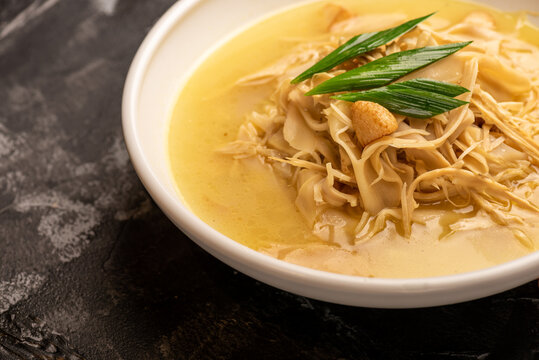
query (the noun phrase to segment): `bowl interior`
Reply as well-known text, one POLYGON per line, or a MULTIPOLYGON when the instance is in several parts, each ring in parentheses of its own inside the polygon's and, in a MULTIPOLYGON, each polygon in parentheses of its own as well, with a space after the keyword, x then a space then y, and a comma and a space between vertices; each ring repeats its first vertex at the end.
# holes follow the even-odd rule
MULTIPOLYGON (((129 73, 124 92, 123 115, 124 132, 129 152, 136 170, 145 186, 158 204, 170 218, 201 246, 225 262, 243 272, 267 283, 297 293, 324 300, 347 304, 380 307, 407 307, 437 305, 466 300, 494 293, 530 280, 539 275, 539 252, 506 264, 472 273, 435 278, 419 279, 370 279, 326 273, 285 263, 250 250, 217 232, 190 213, 177 191, 169 168, 167 149, 167 139, 170 113, 182 85, 193 70, 208 53, 259 18, 280 9, 304 1, 276 0, 257 1, 241 0, 183 0, 174 5, 161 19, 152 30, 138 51, 129 73), (480 282, 483 286, 482 290, 475 289, 480 282)), ((522 9, 539 10, 539 2, 532 0, 513 1, 491 0, 487 4, 510 10, 522 9)))

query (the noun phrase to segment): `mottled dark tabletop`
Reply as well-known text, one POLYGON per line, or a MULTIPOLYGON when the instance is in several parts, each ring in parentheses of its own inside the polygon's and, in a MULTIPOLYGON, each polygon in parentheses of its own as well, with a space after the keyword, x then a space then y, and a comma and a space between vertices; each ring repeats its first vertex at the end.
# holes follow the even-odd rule
POLYGON ((237 272, 205 253, 174 227, 150 199, 131 166, 122 138, 120 109, 123 84, 132 57, 151 25, 174 2, 170 0, 0 0, 0 359, 386 359, 539 359, 539 290, 536 282, 481 300, 443 307, 407 310, 387 310, 346 307, 307 299, 264 285, 237 272))

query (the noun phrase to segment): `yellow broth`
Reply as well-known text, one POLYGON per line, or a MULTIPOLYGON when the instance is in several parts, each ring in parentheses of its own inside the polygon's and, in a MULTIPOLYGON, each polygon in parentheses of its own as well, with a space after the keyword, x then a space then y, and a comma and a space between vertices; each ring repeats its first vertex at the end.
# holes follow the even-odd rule
MULTIPOLYGON (((415 225, 412 239, 404 239, 389 221, 387 228, 372 239, 347 249, 326 243, 315 237, 294 205, 295 191, 255 159, 236 160, 215 150, 234 139, 245 114, 257 108, 272 91, 271 87, 245 88, 232 86, 239 78, 259 70, 275 61, 297 44, 294 39, 314 39, 326 31, 321 18, 321 8, 330 1, 321 1, 291 9, 262 21, 238 35, 213 53, 196 69, 180 94, 172 114, 168 144, 171 169, 181 196, 194 213, 213 228, 244 245, 290 262, 318 269, 355 275, 381 277, 424 277, 459 273, 483 268, 515 259, 534 251, 539 245, 539 232, 537 223, 527 231, 532 243, 526 243, 517 239, 511 230, 492 223, 487 229, 450 233, 445 225, 455 217, 471 216, 444 209, 423 210, 437 216, 426 217, 425 225, 415 225)), ((484 8, 478 5, 450 0, 407 1, 395 0, 352 0, 330 2, 343 5, 359 14, 397 12, 406 14, 410 19, 436 10, 435 20, 455 22, 471 11, 484 8)), ((495 18, 499 31, 512 31, 518 22, 519 14, 510 14, 489 10, 495 18)), ((519 33, 522 39, 539 46, 539 31, 531 26, 524 26, 519 33)))

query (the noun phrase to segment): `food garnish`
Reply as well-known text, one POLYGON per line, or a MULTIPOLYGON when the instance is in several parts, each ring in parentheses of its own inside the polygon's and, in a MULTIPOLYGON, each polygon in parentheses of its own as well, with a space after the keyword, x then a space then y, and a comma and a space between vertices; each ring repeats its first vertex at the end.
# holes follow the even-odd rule
POLYGON ((396 131, 398 127, 397 121, 392 113, 386 108, 374 102, 366 101, 357 101, 351 106, 352 114, 352 124, 357 137, 362 146, 364 146, 375 140, 392 133, 396 131))
POLYGON ((467 104, 468 102, 452 98, 451 96, 455 96, 468 91, 468 90, 457 85, 425 79, 417 79, 389 85, 370 90, 359 92, 353 92, 332 96, 332 98, 346 101, 355 102, 360 100, 374 102, 384 107, 394 113, 415 118, 429 118, 467 104))
POLYGON ((434 14, 432 13, 425 16, 411 20, 396 27, 377 32, 365 33, 353 37, 314 65, 292 80, 292 83, 295 84, 305 80, 313 76, 314 74, 327 71, 344 62, 352 58, 370 51, 389 42, 413 29, 418 24, 434 14))
POLYGON ((368 89, 386 85, 412 72, 444 58, 456 52, 472 42, 457 43, 435 46, 426 47, 399 52, 386 56, 334 77, 322 83, 305 94, 308 95, 314 95, 344 91, 359 90, 368 89))
MULTIPOLYGON (((308 96, 357 90, 369 90, 367 91, 339 94, 332 98, 348 101, 357 101, 361 100, 374 102, 385 107, 395 113, 416 118, 428 118, 454 109, 468 103, 467 102, 452 98, 470 90, 457 85, 428 79, 417 79, 397 84, 387 85, 414 71, 427 66, 448 56, 469 45, 471 41, 432 46, 396 52, 375 60, 329 79, 316 86, 304 94, 308 96)), ((429 14, 423 17, 412 20, 393 28, 378 32, 357 35, 335 50, 290 82, 294 84, 307 79, 316 73, 326 71, 347 60, 383 45, 408 31, 433 14, 429 14)))

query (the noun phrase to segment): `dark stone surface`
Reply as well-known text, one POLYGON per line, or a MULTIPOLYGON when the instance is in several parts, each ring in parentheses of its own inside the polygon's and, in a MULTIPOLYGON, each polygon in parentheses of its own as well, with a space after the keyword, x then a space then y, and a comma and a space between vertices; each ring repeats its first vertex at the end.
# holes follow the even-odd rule
POLYGON ((132 169, 122 140, 120 107, 123 82, 132 57, 149 28, 174 1, 170 0, 103 0, 85 1, 63 0, 0 0, 0 359, 421 359, 539 359, 539 290, 535 282, 489 298, 451 306, 410 310, 385 310, 346 307, 306 299, 266 286, 234 271, 202 251, 173 226, 149 198, 132 169))

